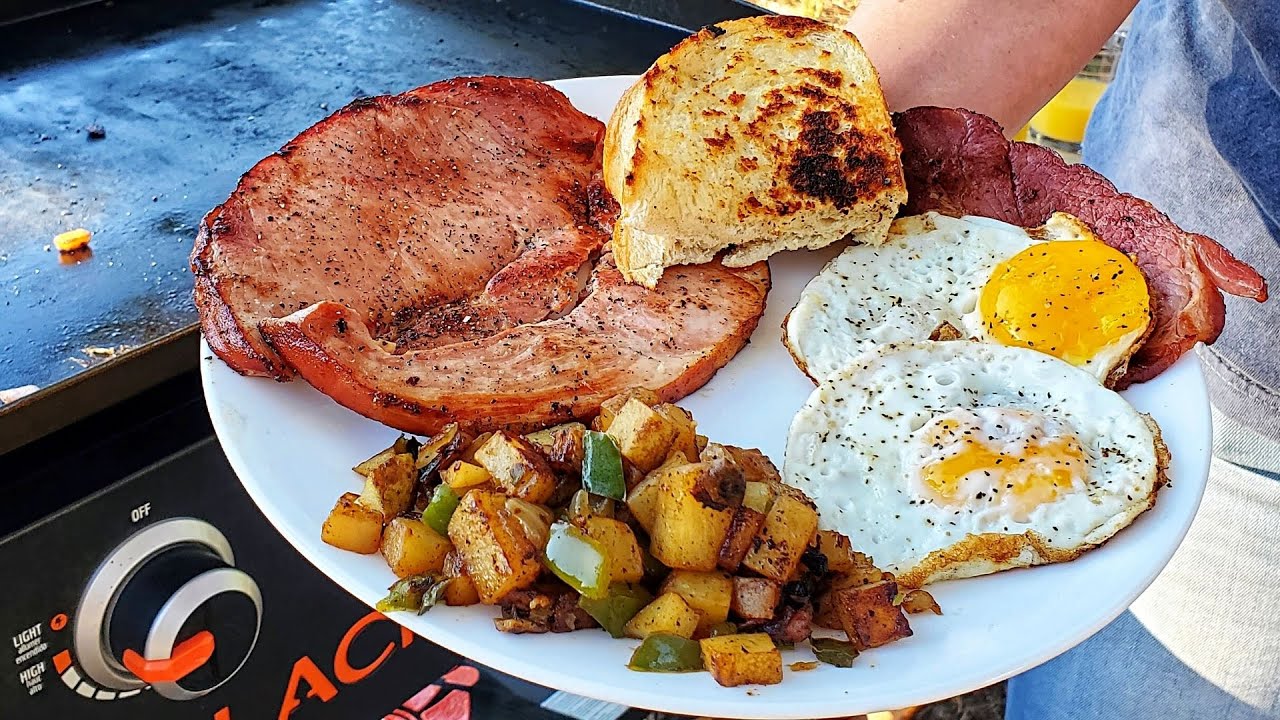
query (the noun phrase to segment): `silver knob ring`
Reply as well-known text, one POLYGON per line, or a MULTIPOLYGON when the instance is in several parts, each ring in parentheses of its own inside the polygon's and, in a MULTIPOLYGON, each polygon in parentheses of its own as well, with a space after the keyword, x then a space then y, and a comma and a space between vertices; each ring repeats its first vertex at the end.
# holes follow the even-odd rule
POLYGON ((115 548, 98 567, 81 596, 74 615, 73 646, 76 662, 87 677, 101 687, 117 690, 131 690, 145 687, 146 683, 129 672, 109 651, 108 625, 121 589, 147 561, 164 551, 185 543, 196 543, 208 547, 228 565, 234 565, 234 555, 227 539, 215 526, 194 518, 173 518, 155 523, 135 533, 115 548))
POLYGON ((246 662, 254 647, 260 630, 262 609, 262 600, 258 585, 250 576, 238 569, 227 567, 208 571, 190 580, 176 591, 165 603, 157 614, 148 634, 143 657, 148 660, 170 658, 179 632, 190 616, 205 602, 222 593, 238 592, 246 596, 255 606, 255 623, 253 639, 240 663, 217 684, 203 690, 193 691, 183 687, 176 682, 155 683, 152 687, 161 696, 174 700, 191 700, 209 693, 229 680, 246 662))

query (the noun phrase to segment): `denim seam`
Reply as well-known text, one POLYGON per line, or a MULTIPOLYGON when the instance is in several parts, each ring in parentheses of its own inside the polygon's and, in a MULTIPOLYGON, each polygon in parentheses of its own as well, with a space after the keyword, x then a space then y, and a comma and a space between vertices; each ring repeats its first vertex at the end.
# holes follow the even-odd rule
POLYGON ((1236 390, 1251 394, 1255 393, 1263 395, 1261 399, 1265 401, 1275 409, 1280 409, 1280 393, 1260 383, 1250 376, 1221 354, 1206 346, 1206 350, 1211 353, 1213 362, 1203 364, 1219 378, 1236 390))

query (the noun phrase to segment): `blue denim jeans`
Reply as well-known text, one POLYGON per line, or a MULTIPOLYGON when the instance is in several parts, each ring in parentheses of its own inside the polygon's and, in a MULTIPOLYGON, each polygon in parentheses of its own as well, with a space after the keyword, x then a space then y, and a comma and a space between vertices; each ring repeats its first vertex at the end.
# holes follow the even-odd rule
POLYGON ((1214 412, 1215 458, 1203 502, 1187 537, 1169 565, 1128 612, 1074 650, 1009 681, 1006 720, 1274 720, 1280 717, 1280 445, 1214 412))

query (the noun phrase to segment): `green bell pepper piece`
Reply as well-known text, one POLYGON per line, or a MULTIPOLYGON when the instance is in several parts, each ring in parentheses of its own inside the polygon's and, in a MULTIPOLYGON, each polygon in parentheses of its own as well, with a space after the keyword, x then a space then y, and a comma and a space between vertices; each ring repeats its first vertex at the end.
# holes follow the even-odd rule
POLYGON ((613 439, 604 433, 589 431, 584 435, 584 456, 582 468, 582 484, 590 493, 620 501, 625 499, 626 493, 625 477, 623 471, 621 454, 613 439))
POLYGON ((551 528, 543 562, 558 577, 583 596, 593 599, 604 599, 609 595, 610 565, 603 545, 583 533, 575 526, 565 522, 556 522, 551 528))
POLYGON ((852 667, 854 661, 859 653, 852 643, 831 638, 811 638, 810 642, 816 658, 822 662, 843 668, 852 667))
POLYGON ((579 600, 579 606, 599 623, 614 638, 624 638, 624 625, 652 600, 652 594, 640 586, 623 583, 616 583, 610 586, 608 596, 602 599, 594 599, 583 596, 579 600))
POLYGON ((431 499, 422 513, 422 520, 430 527, 444 537, 448 538, 448 525, 453 514, 459 505, 461 498, 448 484, 443 482, 435 487, 431 499))
POLYGON ((629 669, 647 672, 688 672, 699 671, 704 668, 699 642, 673 635, 659 633, 648 636, 634 652, 628 664, 629 669))
POLYGON ((438 603, 444 591, 451 579, 435 573, 428 573, 420 575, 412 576, 399 580, 390 587, 387 596, 378 601, 375 607, 379 612, 408 611, 421 615, 438 603))

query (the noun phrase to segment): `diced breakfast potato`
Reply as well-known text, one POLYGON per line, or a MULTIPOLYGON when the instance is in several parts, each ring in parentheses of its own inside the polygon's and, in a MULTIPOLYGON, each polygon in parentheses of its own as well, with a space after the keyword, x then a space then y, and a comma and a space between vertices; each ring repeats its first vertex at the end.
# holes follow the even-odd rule
POLYGON ((487 604, 495 604, 512 591, 530 586, 537 580, 542 567, 537 549, 528 538, 522 525, 506 508, 506 496, 496 492, 481 490, 472 490, 463 497, 449 523, 448 536, 462 557, 466 572, 474 584, 481 600, 487 604))
POLYGON ((460 459, 476 465, 475 457, 475 453, 493 436, 493 432, 486 432, 479 435, 464 448, 460 456, 460 459))
POLYGON ((475 461, 490 473, 496 486, 505 493, 533 503, 545 503, 556 489, 556 477, 548 462, 534 446, 523 438, 496 431, 475 453, 475 461))
MULTIPOLYGON (((893 576, 877 568, 867 559, 867 566, 855 565, 853 569, 829 574, 821 589, 814 600, 815 611, 814 624, 828 629, 843 630, 844 626, 839 616, 838 610, 837 595, 839 591, 863 587, 886 580, 893 580, 893 576)), ((867 556, 854 552, 856 558, 867 558, 867 556)))
POLYGON ((727 687, 734 687, 746 684, 776 684, 782 681, 782 662, 781 653, 766 633, 749 633, 745 634, 732 634, 702 639, 700 643, 704 666, 708 669, 718 684, 727 687))
POLYGON ((454 549, 450 541, 425 524, 422 520, 408 517, 395 517, 384 528, 381 548, 383 556, 394 573, 401 578, 431 572, 440 572, 443 568, 446 555, 454 549))
POLYGON ((746 449, 738 447, 722 445, 718 443, 707 443, 700 458, 705 461, 717 458, 723 458, 732 461, 740 467, 744 475, 745 480, 749 482, 760 482, 772 485, 781 482, 780 473, 770 460, 759 449, 746 449))
POLYGON ((463 460, 456 460, 441 472, 441 479, 460 495, 464 494, 467 490, 489 484, 493 476, 483 467, 463 460))
POLYGON ((732 577, 733 589, 730 609, 736 616, 748 620, 767 620, 773 618, 781 597, 782 584, 765 578, 745 577, 732 577))
POLYGON ((691 414, 682 408, 673 404, 664 403, 653 406, 654 411, 661 415, 677 430, 671 445, 672 451, 680 451, 686 458, 697 459, 699 455, 696 438, 696 424, 691 414))
POLYGON ((689 464, 682 452, 673 450, 664 463, 645 476, 643 480, 629 490, 626 501, 629 510, 632 516, 647 533, 652 533, 657 510, 657 505, 663 473, 669 469, 689 464))
POLYGON ((555 470, 576 475, 580 472, 584 457, 584 439, 587 428, 581 423, 573 422, 552 427, 526 435, 526 439, 540 450, 555 470))
POLYGON ((708 469, 698 477, 698 483, 694 490, 695 494, 704 504, 714 507, 736 508, 742 505, 745 494, 745 481, 741 470, 735 463, 719 459, 701 462, 708 469))
POLYGON ((716 571, 708 572, 697 572, 676 570, 666 577, 661 587, 662 593, 673 592, 681 596, 691 608, 700 613, 696 633, 703 636, 714 626, 727 620, 733 596, 733 580, 728 574, 716 571))
POLYGON ((844 626, 840 619, 836 606, 834 592, 824 592, 817 595, 814 600, 814 613, 812 622, 814 626, 834 630, 843 630, 844 626))
POLYGON ((360 504, 381 514, 384 523, 410 509, 413 499, 413 494, 416 483, 416 475, 413 455, 406 453, 400 453, 393 456, 371 470, 365 481, 365 485, 359 497, 360 504))
POLYGON ((901 607, 893 604, 899 588, 895 582, 886 580, 863 586, 833 591, 832 599, 844 630, 855 647, 859 650, 877 647, 912 635, 908 621, 901 607))
POLYGON ((656 517, 658 501, 661 493, 662 470, 658 470, 648 476, 628 492, 626 502, 631 515, 635 520, 647 533, 652 534, 656 517))
POLYGON ((829 573, 851 573, 856 571, 875 567, 870 558, 864 554, 854 551, 847 536, 828 530, 819 530, 817 536, 817 548, 827 559, 829 573))
POLYGON ((834 572, 830 575, 830 584, 833 589, 842 589, 871 584, 883 580, 890 580, 894 579, 892 575, 884 572, 872 564, 867 556, 855 552, 854 557, 866 559, 866 564, 855 564, 851 569, 834 572))
POLYGON ((625 626, 624 632, 627 637, 642 639, 658 633, 675 635, 686 638, 692 638, 698 623, 699 615, 678 593, 668 592, 662 594, 639 611, 625 626))
POLYGON ((447 606, 467 606, 479 603, 479 597, 474 584, 466 572, 462 558, 455 548, 446 557, 443 569, 444 576, 451 579, 443 591, 442 598, 447 606))
MULTIPOLYGON (((575 421, 521 435, 497 430, 475 438, 455 424, 423 442, 407 436, 355 468, 366 477, 362 493, 345 493, 325 521, 321 538, 332 546, 367 554, 380 551, 391 570, 401 579, 390 597, 433 588, 446 606, 502 605, 496 628, 506 632, 561 632, 601 624, 613 636, 642 640, 630 668, 651 671, 690 671, 704 666, 723 687, 779 683, 782 678, 782 654, 767 632, 738 632, 737 622, 754 628, 786 626, 785 639, 799 629, 790 622, 796 609, 783 601, 786 587, 798 597, 805 582, 812 588, 812 625, 846 632, 853 647, 840 643, 848 655, 912 635, 905 613, 941 612, 928 592, 903 589, 839 533, 818 530, 817 506, 801 491, 782 483, 777 469, 762 452, 709 442, 686 411, 641 387, 606 400, 590 427, 575 421), (823 573, 820 558, 804 557, 811 547, 827 558, 823 573), (679 662, 662 662, 662 653, 679 657, 679 662), (618 484, 618 455, 625 489, 618 484), (420 512, 407 512, 416 497, 420 512)), ((412 598, 387 608, 419 610, 412 598)))
POLYGON ((471 442, 468 434, 462 431, 457 423, 449 423, 433 436, 419 448, 415 462, 418 477, 426 477, 447 466, 471 442))
POLYGON ((328 544, 341 549, 363 554, 372 554, 378 551, 383 529, 383 518, 381 513, 360 504, 356 493, 346 493, 341 496, 324 522, 322 528, 322 540, 328 544))
POLYGON ((677 427, 652 408, 635 399, 628 401, 618 412, 606 432, 615 441, 622 456, 641 471, 647 472, 662 464, 677 434, 677 427))
POLYGON ((675 569, 710 571, 717 567, 720 551, 734 515, 733 508, 707 506, 696 496, 700 481, 709 468, 701 462, 671 468, 662 474, 651 538, 650 552, 666 566, 675 569))
POLYGON ((744 505, 735 509, 733 519, 719 553, 718 566, 728 572, 737 572, 743 560, 752 547, 765 521, 765 514, 747 507, 744 500, 744 505))
POLYGON ((592 516, 585 521, 583 529, 587 536, 597 541, 603 546, 610 565, 610 582, 638 582, 644 577, 643 562, 640 546, 629 526, 622 522, 611 518, 592 516))
POLYGON ((767 513, 773 504, 775 493, 773 484, 755 481, 747 481, 744 488, 744 494, 743 505, 762 514, 767 513))
POLYGON ((622 407, 631 399, 635 399, 644 404, 651 407, 661 403, 661 398, 654 392, 646 388, 631 388, 603 402, 598 415, 593 422, 592 429, 605 433, 609 428, 614 418, 622 407))
POLYGON ((673 448, 661 465, 650 473, 650 475, 662 472, 668 469, 681 466, 698 461, 687 458, 683 451, 673 448))
POLYGON ((405 451, 399 446, 404 445, 397 440, 397 444, 387 448, 365 460, 352 468, 357 473, 366 477, 372 472, 372 470, 385 462, 395 455, 405 451))
POLYGON ((731 447, 738 465, 742 468, 747 480, 767 483, 771 485, 782 482, 778 469, 764 453, 758 449, 747 449, 731 447))
POLYGON ((811 500, 798 491, 783 486, 785 491, 780 491, 767 515, 759 538, 743 560, 743 566, 765 577, 781 582, 787 581, 796 569, 803 554, 814 538, 818 528, 818 513, 811 500))

